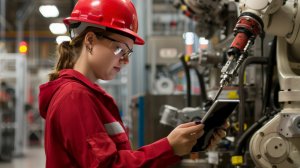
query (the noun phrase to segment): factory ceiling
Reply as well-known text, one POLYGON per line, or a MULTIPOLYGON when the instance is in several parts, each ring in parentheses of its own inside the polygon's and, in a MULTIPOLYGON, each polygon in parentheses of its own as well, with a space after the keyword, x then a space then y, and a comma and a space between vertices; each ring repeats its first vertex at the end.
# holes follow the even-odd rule
POLYGON ((0 0, 5 2, 5 18, 1 17, 0 20, 1 20, 0 24, 5 25, 6 37, 11 38, 16 38, 18 29, 18 23, 23 25, 24 37, 28 36, 30 34, 34 33, 38 37, 44 37, 53 38, 56 36, 51 33, 48 26, 52 23, 62 23, 63 18, 67 17, 70 13, 75 3, 75 0, 0 0), (43 17, 39 11, 39 7, 42 5, 56 5, 59 11, 59 16, 54 18, 47 18, 43 17))

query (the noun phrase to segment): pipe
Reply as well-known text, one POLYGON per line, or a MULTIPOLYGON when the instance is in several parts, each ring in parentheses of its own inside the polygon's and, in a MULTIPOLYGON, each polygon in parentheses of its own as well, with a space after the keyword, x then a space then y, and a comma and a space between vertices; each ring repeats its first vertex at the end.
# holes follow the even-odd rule
POLYGON ((266 112, 266 110, 265 112, 266 107, 270 105, 271 93, 272 87, 270 87, 272 84, 272 78, 274 74, 274 68, 276 56, 276 49, 277 37, 274 37, 273 41, 272 42, 271 49, 269 55, 268 67, 267 72, 266 83, 264 87, 265 87, 264 92, 265 90, 263 105, 263 111, 264 109, 263 115, 266 112))
POLYGON ((243 75, 247 66, 251 64, 266 64, 268 63, 268 59, 264 57, 248 57, 243 63, 240 68, 239 71, 239 95, 240 99, 239 110, 239 135, 240 137, 243 133, 244 129, 243 127, 245 118, 245 103, 246 99, 244 89, 244 75, 243 75))
POLYGON ((192 68, 195 70, 198 80, 200 89, 200 95, 202 99, 202 102, 207 102, 208 100, 207 96, 205 83, 203 75, 202 75, 196 67, 192 68))
POLYGON ((191 80, 190 73, 189 69, 190 70, 188 65, 187 64, 186 60, 185 62, 185 57, 186 56, 182 55, 180 56, 180 60, 183 66, 185 72, 186 78, 187 89, 186 92, 186 107, 191 107, 191 80))

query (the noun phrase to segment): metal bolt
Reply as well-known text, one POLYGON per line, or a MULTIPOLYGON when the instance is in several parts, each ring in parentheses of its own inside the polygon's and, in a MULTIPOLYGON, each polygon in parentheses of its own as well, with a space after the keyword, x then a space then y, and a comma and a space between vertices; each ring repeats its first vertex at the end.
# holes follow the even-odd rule
POLYGON ((261 132, 258 134, 263 137, 265 135, 263 134, 265 133, 261 132))
POLYGON ((259 154, 257 155, 257 159, 261 159, 262 156, 259 154))

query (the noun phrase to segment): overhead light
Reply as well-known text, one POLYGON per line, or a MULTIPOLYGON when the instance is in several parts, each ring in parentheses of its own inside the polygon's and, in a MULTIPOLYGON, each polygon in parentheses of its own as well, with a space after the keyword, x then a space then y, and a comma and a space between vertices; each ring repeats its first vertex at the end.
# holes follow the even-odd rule
POLYGON ((66 26, 62 23, 51 23, 49 26, 50 31, 54 34, 64 34, 68 31, 67 30, 66 26))
POLYGON ((65 41, 69 41, 72 39, 68 36, 59 36, 56 38, 56 42, 59 44, 60 44, 65 41))
POLYGON ((56 6, 54 5, 43 5, 39 7, 39 10, 42 15, 47 18, 52 17, 58 17, 59 13, 59 12, 56 6))

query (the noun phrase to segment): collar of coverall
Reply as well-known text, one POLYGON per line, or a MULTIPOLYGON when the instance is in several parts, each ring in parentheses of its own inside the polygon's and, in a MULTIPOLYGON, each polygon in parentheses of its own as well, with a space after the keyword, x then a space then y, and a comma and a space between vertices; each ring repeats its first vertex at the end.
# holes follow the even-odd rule
POLYGON ((79 72, 73 69, 63 69, 65 70, 61 70, 59 74, 59 77, 72 79, 75 80, 79 81, 81 83, 92 90, 104 95, 107 96, 112 99, 112 97, 103 89, 97 84, 92 82, 86 77, 79 72))

